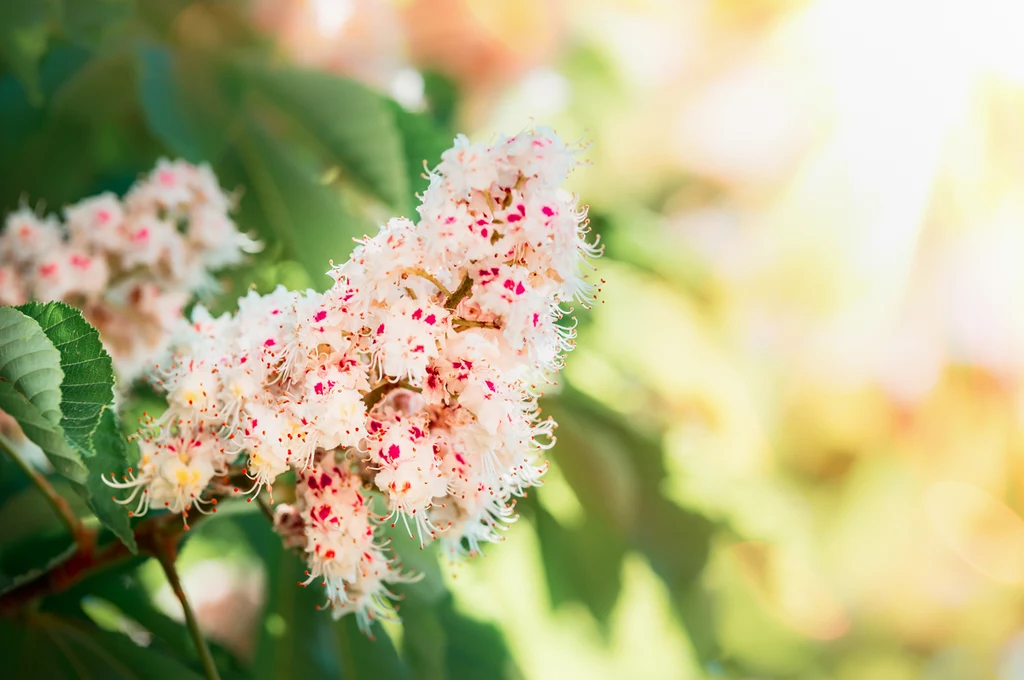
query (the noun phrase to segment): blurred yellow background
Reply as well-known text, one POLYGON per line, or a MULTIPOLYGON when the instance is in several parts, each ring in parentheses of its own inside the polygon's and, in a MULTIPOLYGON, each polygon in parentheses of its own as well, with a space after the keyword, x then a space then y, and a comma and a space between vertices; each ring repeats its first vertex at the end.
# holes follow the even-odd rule
MULTIPOLYGON (((266 2, 259 15, 298 61, 360 77, 414 107, 423 87, 420 69, 435 68, 454 78, 460 93, 456 126, 481 138, 540 122, 593 144, 573 186, 590 205, 608 249, 599 271, 608 283, 567 369, 572 386, 664 438, 669 498, 723 521, 701 583, 720 603, 715 632, 725 653, 763 677, 910 678, 1024 678, 1024 549, 1021 382, 1024 351, 1024 4, 1014 0, 640 0, 379 2, 373 1, 266 2)), ((621 592, 606 632, 577 604, 549 611, 538 549, 529 524, 520 522, 512 539, 479 561, 449 569, 459 604, 502 625, 524 673, 532 678, 696 677, 726 672, 695 660, 686 629, 672 617, 665 589, 641 558, 626 558, 621 592)), ((554 470, 539 502, 563 524, 580 523, 583 511, 572 490, 554 470)))

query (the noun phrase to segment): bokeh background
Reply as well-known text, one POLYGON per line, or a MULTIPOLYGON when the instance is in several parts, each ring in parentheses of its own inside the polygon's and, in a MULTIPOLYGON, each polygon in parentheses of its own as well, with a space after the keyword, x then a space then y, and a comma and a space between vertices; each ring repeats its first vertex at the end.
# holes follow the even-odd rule
MULTIPOLYGON (((580 315, 580 342, 545 409, 561 423, 546 485, 520 505, 521 519, 485 557, 452 565, 407 543, 408 561, 428 574, 400 603, 405 626, 388 624, 377 644, 335 630, 294 585, 296 574, 255 515, 242 508, 201 526, 183 554, 184 583, 223 659, 258 677, 383 677, 947 679, 1024 677, 1024 38, 1024 3, 1009 0, 210 0, 7 0, 0 9, 0 206, 9 211, 24 200, 52 209, 103 189, 123 189, 161 155, 208 161, 240 199, 239 223, 269 244, 249 266, 225 276, 226 292, 210 304, 226 310, 246 287, 325 287, 327 259, 345 260, 353 238, 394 213, 411 214, 424 158, 432 164, 458 130, 480 140, 538 123, 592 144, 573 180, 606 247, 600 303, 580 315)), ((92 620, 148 644, 181 615, 155 564, 135 564, 74 596, 92 620)), ((23 489, 11 491, 0 509, 1 539, 14 542, 50 521, 23 489)))

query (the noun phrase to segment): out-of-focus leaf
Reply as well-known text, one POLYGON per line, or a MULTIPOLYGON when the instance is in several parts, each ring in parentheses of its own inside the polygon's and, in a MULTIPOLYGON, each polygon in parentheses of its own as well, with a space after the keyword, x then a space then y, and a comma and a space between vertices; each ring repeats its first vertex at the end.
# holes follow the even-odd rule
POLYGON ((6 619, 0 619, 0 651, 3 655, 5 668, 12 677, 38 677, 50 679, 115 678, 122 680, 184 680, 202 677, 171 657, 137 645, 124 635, 106 631, 80 621, 67 620, 48 614, 37 614, 21 625, 6 619))
POLYGON ((352 615, 335 622, 329 612, 317 610, 327 602, 319 582, 306 587, 298 585, 307 567, 293 551, 284 550, 279 539, 262 517, 255 517, 252 522, 239 521, 255 551, 264 559, 268 581, 267 599, 262 620, 266 623, 258 633, 260 637, 252 673, 258 680, 287 679, 300 674, 309 680, 328 679, 358 680, 382 677, 399 679, 409 677, 409 673, 384 630, 377 624, 372 631, 376 640, 371 640, 359 631, 352 615))
POLYGON ((239 183, 247 189, 240 204, 238 222, 261 230, 265 236, 274 237, 284 245, 288 254, 306 267, 316 288, 324 289, 328 281, 324 273, 330 268, 329 261, 344 262, 354 246, 352 238, 366 235, 369 227, 345 208, 337 191, 320 181, 317 166, 293 146, 274 139, 253 125, 246 134, 236 139, 235 150, 240 167, 236 171, 239 183))
MULTIPOLYGON (((44 610, 61 616, 86 620, 90 619, 80 605, 84 598, 95 598, 105 602, 152 634, 153 638, 147 648, 171 655, 198 671, 202 665, 190 633, 183 623, 173 619, 155 606, 148 590, 144 586, 137 572, 146 558, 135 558, 113 568, 102 571, 77 584, 66 592, 46 599, 42 606, 44 610)), ((215 642, 207 641, 215 662, 224 678, 241 674, 242 668, 235 656, 215 642)))
POLYGON ((455 608, 451 595, 446 593, 439 602, 427 602, 416 596, 415 584, 398 589, 403 596, 400 612, 403 618, 403 652, 412 667, 418 680, 442 680, 446 678, 498 680, 504 678, 515 678, 519 675, 500 630, 493 625, 475 620, 464 615, 455 608))
POLYGON ((109 42, 118 31, 122 30, 127 20, 131 18, 133 10, 131 0, 61 0, 61 25, 65 34, 74 41, 95 47, 109 46, 109 42))
MULTIPOLYGON (((717 645, 714 635, 714 607, 701 582, 716 524, 704 516, 680 507, 662 496, 658 490, 665 473, 660 446, 643 433, 625 424, 620 416, 574 390, 568 388, 558 398, 545 400, 544 409, 560 423, 559 440, 552 452, 568 482, 587 511, 587 523, 597 521, 604 526, 590 528, 591 532, 609 531, 629 548, 643 554, 673 595, 673 605, 681 618, 697 654, 704 662, 717 658, 717 645), (622 507, 628 507, 630 512, 624 516, 622 507)), ((554 530, 539 521, 546 571, 555 578, 551 593, 556 603, 560 592, 576 593, 589 579, 579 576, 569 583, 560 564, 573 558, 564 554, 567 537, 552 535, 554 530)))
POLYGON ((58 530, 27 536, 17 540, 0 544, 0 594, 21 584, 32 580, 53 566, 65 560, 77 547, 66 530, 58 530))
POLYGON ((38 80, 38 64, 47 48, 50 30, 48 25, 55 12, 55 3, 51 0, 5 0, 0 6, 0 54, 27 89, 33 102, 37 104, 43 100, 38 80))
POLYGON ((85 120, 97 125, 110 118, 124 115, 125 110, 137 106, 135 88, 130 86, 134 75, 132 62, 125 54, 110 57, 89 59, 56 86, 51 103, 51 112, 54 117, 67 120, 85 120))
POLYGON ((316 143, 322 145, 331 163, 341 166, 359 183, 393 207, 402 208, 408 206, 409 192, 402 152, 402 138, 395 126, 394 118, 384 99, 358 83, 327 73, 293 68, 270 69, 257 67, 246 69, 252 85, 278 109, 289 117, 316 143))
POLYGON ((429 183, 425 176, 424 161, 427 167, 433 167, 440 162, 440 155, 452 144, 452 136, 443 130, 427 116, 407 111, 395 102, 390 103, 397 127, 401 133, 410 195, 424 192, 429 183))
POLYGON ((575 401, 569 399, 545 400, 543 404, 544 413, 552 416, 559 423, 558 440, 552 451, 553 456, 587 512, 622 533, 636 520, 637 496, 641 492, 633 462, 635 452, 628 441, 623 441, 608 414, 598 417, 580 408, 575 401))
POLYGON ((584 604, 599 623, 606 624, 617 601, 621 588, 621 571, 627 548, 626 542, 606 525, 590 516, 578 527, 564 527, 542 507, 537 505, 535 509, 536 528, 541 547, 545 572, 552 604, 556 607, 567 601, 578 601, 584 604), (580 569, 581 563, 587 567, 580 569))
POLYGON ((454 118, 459 97, 458 87, 453 79, 439 72, 428 70, 423 73, 424 87, 424 93, 430 113, 440 128, 450 130, 455 122, 454 118))
POLYGON ((418 544, 396 535, 392 540, 403 566, 407 569, 424 574, 420 582, 396 586, 395 591, 400 597, 397 610, 402 619, 403 631, 402 651, 417 680, 443 680, 447 678, 478 678, 497 679, 519 677, 500 629, 468 617, 455 608, 452 595, 445 589, 435 551, 419 551, 418 544))
POLYGON ((223 119, 224 107, 215 78, 217 74, 217 64, 194 59, 189 60, 162 47, 149 46, 139 49, 138 83, 140 103, 152 133, 175 154, 195 163, 215 161, 228 141, 223 119))

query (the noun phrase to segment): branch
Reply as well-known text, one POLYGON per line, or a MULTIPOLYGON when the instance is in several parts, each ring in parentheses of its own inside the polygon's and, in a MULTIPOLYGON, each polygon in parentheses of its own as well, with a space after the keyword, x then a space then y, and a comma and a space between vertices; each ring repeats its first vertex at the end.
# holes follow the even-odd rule
POLYGON ((206 641, 199 627, 198 621, 183 588, 175 566, 175 561, 177 550, 177 537, 173 536, 164 541, 160 536, 155 542, 156 552, 155 556, 162 566, 171 587, 182 606, 187 627, 198 651, 203 668, 209 680, 220 680, 218 671, 206 641))
MULTIPOLYGON (((132 553, 119 539, 97 549, 96 544, 97 530, 85 529, 89 540, 79 544, 78 548, 68 559, 53 567, 39 577, 12 589, 0 596, 0 614, 14 613, 30 602, 40 597, 62 592, 91 575, 132 557, 132 553)), ((134 533, 140 554, 155 555, 157 536, 166 540, 177 540, 185 530, 179 515, 164 515, 146 520, 136 527, 134 533)))
POLYGON ((46 478, 24 460, 16 451, 12 443, 4 436, 0 434, 0 446, 42 493, 56 514, 67 527, 74 541, 79 547, 83 547, 89 539, 89 534, 79 519, 71 509, 67 502, 54 488, 46 478))

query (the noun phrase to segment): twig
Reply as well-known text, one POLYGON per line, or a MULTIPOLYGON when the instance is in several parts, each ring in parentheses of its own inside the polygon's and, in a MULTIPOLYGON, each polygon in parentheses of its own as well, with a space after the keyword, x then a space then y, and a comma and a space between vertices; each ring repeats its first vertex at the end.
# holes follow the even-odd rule
POLYGON ((262 493, 260 493, 256 499, 262 511, 273 527, 275 523, 274 511, 270 506, 262 493))
POLYGON ((198 621, 183 588, 175 566, 175 560, 177 549, 177 537, 172 536, 165 540, 159 536, 155 542, 156 557, 160 563, 175 595, 182 605, 187 627, 196 646, 206 675, 209 680, 221 680, 208 645, 199 627, 198 621))
POLYGON ((482 328, 500 330, 502 325, 497 321, 482 321, 458 318, 452 320, 452 322, 455 332, 461 332, 470 328, 482 328))
POLYGON ((24 460, 15 450, 13 444, 4 436, 0 434, 0 446, 42 493, 57 515, 67 527, 75 543, 80 547, 84 546, 89 536, 80 520, 71 509, 67 502, 54 488, 46 478, 24 460))
POLYGON ((452 295, 444 285, 435 277, 428 272, 420 268, 412 268, 407 270, 410 273, 421 277, 429 281, 443 293, 446 299, 452 295))
POLYGON ((444 307, 449 310, 454 310, 462 300, 466 298, 470 293, 472 289, 473 281, 467 273, 460 283, 458 287, 446 300, 444 307))

